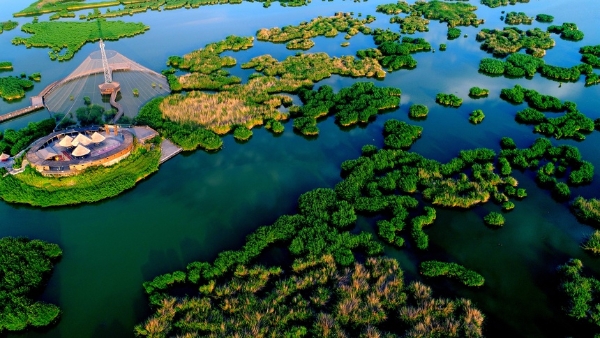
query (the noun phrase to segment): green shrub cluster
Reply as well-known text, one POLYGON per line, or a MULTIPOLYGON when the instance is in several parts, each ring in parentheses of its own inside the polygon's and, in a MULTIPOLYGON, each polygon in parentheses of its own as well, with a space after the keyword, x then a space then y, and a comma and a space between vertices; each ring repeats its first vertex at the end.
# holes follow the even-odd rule
MULTIPOLYGON (((600 68, 600 45, 596 45, 594 46, 584 46, 580 48, 580 52, 582 55, 582 62, 594 68, 600 68)), ((586 86, 594 85, 600 83, 600 74, 594 73, 590 71, 586 75, 585 82, 586 86)))
POLYGON ((54 265, 62 255, 62 251, 58 245, 38 240, 31 240, 24 238, 17 238, 5 237, 0 239, 0 333, 7 331, 21 331, 30 327, 39 328, 47 326, 59 320, 60 310, 56 305, 33 300, 32 297, 38 295, 42 287, 49 277, 54 265))
POLYGON ((85 43, 97 41, 101 39, 106 40, 117 40, 124 37, 131 37, 145 32, 150 28, 142 23, 137 23, 118 21, 110 21, 100 20, 96 22, 59 22, 55 21, 31 23, 27 23, 22 26, 22 31, 33 35, 27 38, 17 37, 12 40, 13 44, 18 45, 22 44, 29 48, 34 47, 42 48, 47 47, 52 49, 49 53, 50 58, 53 60, 65 61, 71 59, 78 50, 82 48, 85 43))
POLYGON ((559 34, 562 39, 577 41, 582 40, 584 36, 584 32, 580 31, 575 23, 564 23, 560 26, 552 25, 548 27, 548 32, 553 33, 559 34))
POLYGON ((418 31, 419 32, 425 32, 429 31, 428 24, 429 24, 429 20, 423 18, 416 12, 414 12, 409 15, 405 17, 395 16, 390 19, 390 23, 397 23, 400 25, 400 29, 402 34, 413 34, 418 31))
POLYGON ((8 21, 0 22, 0 34, 4 31, 8 31, 13 29, 17 27, 18 26, 18 22, 9 20, 8 21))
POLYGON ((423 250, 427 249, 429 244, 429 239, 427 234, 423 230, 424 227, 433 224, 436 218, 436 212, 434 208, 427 206, 424 209, 425 214, 420 216, 414 217, 411 222, 412 224, 411 235, 418 249, 423 250))
POLYGON ((510 24, 508 25, 528 24, 532 24, 533 20, 533 17, 529 17, 523 12, 516 12, 512 11, 507 13, 505 19, 505 23, 510 24))
POLYGON ((413 104, 409 109, 409 116, 412 118, 423 118, 427 117, 429 111, 427 106, 422 104, 413 104))
POLYGON ((285 127, 280 121, 272 119, 269 119, 265 125, 265 128, 271 131, 276 134, 280 134, 284 131, 285 127))
POLYGON ((584 223, 593 225, 600 228, 600 200, 594 198, 588 199, 579 196, 573 201, 572 208, 574 213, 579 220, 584 223))
POLYGON ((499 227, 504 225, 505 221, 504 217, 501 213, 495 212, 491 212, 487 215, 483 217, 485 224, 492 226, 497 226, 499 227))
POLYGON ((384 13, 390 15, 392 14, 409 13, 412 11, 411 5, 409 4, 405 1, 399 1, 396 3, 394 3, 377 5, 376 10, 376 12, 379 12, 384 13))
POLYGON ((440 44, 439 49, 441 51, 445 51, 447 49, 447 45, 445 44, 440 44))
MULTIPOLYGON (((25 90, 33 87, 33 83, 29 80, 18 77, 9 76, 7 77, 0 77, 0 96, 5 100, 9 101, 22 98, 25 96, 25 90)), ((13 65, 10 65, 11 70, 13 65)), ((4 66, 8 68, 8 65, 4 66)))
POLYGON ((479 110, 474 110, 474 111, 470 113, 469 120, 471 123, 476 124, 482 122, 485 116, 482 110, 478 109, 479 110))
POLYGON ((517 3, 527 3, 530 1, 528 0, 481 0, 481 4, 482 4, 491 8, 495 8, 501 6, 514 5, 517 3))
POLYGON ((447 33, 447 38, 450 40, 455 39, 460 37, 462 33, 460 29, 455 27, 449 27, 447 33))
POLYGON ((441 22, 447 22, 448 27, 463 26, 474 26, 476 27, 483 23, 484 20, 478 18, 475 12, 477 7, 468 3, 435 1, 423 2, 415 2, 412 6, 412 10, 422 14, 426 18, 432 20, 438 20, 441 22))
POLYGON ((495 29, 483 29, 477 35, 476 40, 482 42, 481 48, 497 56, 505 56, 519 51, 525 48, 527 52, 537 57, 541 57, 545 54, 545 50, 552 48, 556 42, 550 37, 550 33, 545 32, 538 28, 530 29, 526 31, 513 27, 506 27, 501 30, 495 29))
MULTIPOLYGON (((552 190, 555 197, 562 199, 566 199, 570 194, 569 186, 575 186, 583 184, 587 184, 592 181, 594 173, 594 167, 590 162, 582 160, 581 155, 576 147, 565 145, 557 147, 553 147, 547 139, 539 138, 529 148, 523 149, 503 149, 500 154, 499 158, 499 162, 504 162, 503 157, 512 167, 523 170, 527 169, 536 170, 536 181, 543 188, 552 190), (560 179, 567 179, 561 183, 560 179)), ((518 197, 519 193, 517 189, 507 186, 505 192, 509 195, 514 195, 518 197)))
POLYGON ((536 16, 536 21, 547 23, 549 23, 553 22, 554 18, 552 15, 544 14, 539 14, 537 15, 536 16))
POLYGON ((252 136, 253 132, 247 128, 243 126, 238 126, 238 127, 234 129, 234 131, 233 135, 236 140, 241 141, 245 141, 249 140, 252 136))
POLYGON ((401 43, 393 41, 387 41, 383 42, 376 48, 357 51, 357 57, 361 59, 372 58, 378 60, 381 64, 384 67, 390 71, 392 71, 404 68, 414 68, 417 66, 417 62, 410 54, 422 51, 427 51, 431 50, 431 44, 422 38, 416 38, 404 37, 401 43))
POLYGON ((595 255, 599 255, 600 253, 600 232, 599 230, 595 230, 586 238, 585 243, 583 243, 581 247, 586 251, 587 251, 595 255))
POLYGON ((334 115, 337 123, 342 126, 349 126, 358 123, 368 123, 375 115, 384 110, 397 108, 400 103, 401 90, 394 88, 380 88, 369 82, 358 82, 349 87, 344 88, 334 95, 332 88, 325 85, 316 90, 301 89, 298 94, 304 105, 300 108, 294 121, 294 128, 305 135, 313 135, 318 134, 318 129, 316 125, 318 118, 330 115, 334 115))
POLYGON ((398 42, 401 36, 397 33, 392 31, 388 28, 389 29, 384 30, 380 28, 376 28, 372 33, 373 38, 376 45, 379 45, 385 42, 398 42))
POLYGON ((170 56, 167 61, 166 65, 173 68, 162 72, 167 78, 172 91, 179 91, 183 89, 194 89, 219 90, 228 85, 241 83, 241 79, 237 77, 233 77, 221 68, 235 66, 237 62, 234 58, 229 56, 223 57, 219 55, 226 51, 236 51, 250 49, 253 45, 254 37, 241 37, 230 35, 223 40, 208 44, 203 48, 187 54, 182 57, 178 56, 170 56), (179 78, 174 74, 175 69, 187 70, 193 74, 185 74, 179 78))
POLYGON ((453 94, 449 94, 439 93, 436 96, 436 102, 443 105, 456 107, 460 107, 462 104, 463 99, 453 94))
POLYGON ((12 156, 14 156, 27 147, 35 140, 52 132, 56 125, 54 119, 47 119, 37 122, 31 122, 25 127, 19 130, 7 129, 2 133, 0 135, 0 152, 8 153, 12 156))
POLYGON ((159 106, 165 98, 161 97, 152 100, 142 107, 136 119, 136 124, 143 125, 147 125, 156 130, 163 136, 170 139, 185 150, 193 150, 199 147, 208 151, 218 150, 222 147, 223 142, 219 136, 213 132, 205 129, 201 127, 189 124, 180 124, 163 118, 163 114, 159 106))
POLYGON ((578 320, 583 320, 592 324, 597 328, 600 326, 600 306, 599 302, 600 290, 600 281, 593 277, 586 277, 583 273, 583 263, 578 259, 570 259, 567 263, 558 267, 558 273, 561 280, 560 288, 567 301, 564 308, 569 316, 578 320))
POLYGON ((471 87, 469 91, 469 96, 474 97, 484 97, 489 95, 489 90, 484 88, 476 87, 471 87))
POLYGON ((430 277, 446 276, 448 277, 457 279, 467 286, 477 286, 475 287, 483 286, 485 279, 479 274, 472 270, 470 270, 461 265, 454 263, 450 263, 433 260, 431 261, 425 261, 420 264, 420 273, 425 276, 430 277))
POLYGON ((10 70, 14 69, 13 68, 12 62, 6 61, 1 61, 0 64, 0 71, 10 70))
POLYGON ((371 32, 370 28, 364 25, 375 21, 374 17, 368 15, 366 19, 354 19, 350 13, 340 13, 330 17, 321 17, 315 18, 308 22, 303 22, 296 26, 289 25, 281 28, 276 27, 269 29, 264 28, 259 30, 256 35, 259 41, 267 41, 277 43, 290 42, 285 46, 289 49, 310 49, 315 43, 310 39, 317 36, 333 37, 337 36, 339 32, 343 32, 350 36, 354 36, 360 32, 367 34, 371 32))
POLYGON ((562 103, 558 98, 548 95, 544 95, 534 90, 525 88, 519 85, 516 85, 512 88, 506 88, 501 90, 501 98, 513 103, 519 104, 526 100, 530 107, 540 110, 549 111, 555 111, 557 112, 567 110, 574 111, 576 108, 573 103, 569 102, 562 103))
MULTIPOLYGON (((299 196, 297 214, 282 216, 271 225, 260 227, 248 236, 242 249, 220 252, 213 262, 192 262, 186 270, 165 274, 143 284, 156 311, 148 321, 136 327, 136 335, 145 336, 190 334, 195 335, 231 335, 249 330, 260 322, 262 333, 268 336, 286 336, 286 333, 322 336, 333 333, 359 337, 369 326, 372 333, 404 335, 412 326, 427 320, 435 324, 435 334, 447 335, 447 327, 463 337, 481 337, 481 319, 475 310, 470 311, 469 326, 464 326, 461 303, 440 303, 429 296, 429 289, 419 284, 402 287, 401 273, 395 260, 369 257, 383 253, 383 245, 367 232, 357 232, 355 224, 358 214, 384 216, 377 224, 379 236, 388 243, 401 247, 404 241, 400 236, 406 222, 411 221, 414 227, 422 227, 435 219, 435 209, 425 206, 423 215, 409 219, 409 210, 418 208, 419 201, 404 194, 414 193, 417 185, 440 186, 440 170, 450 178, 465 168, 461 159, 445 165, 424 158, 420 155, 393 148, 378 149, 374 146, 364 146, 362 157, 344 162, 341 167, 344 179, 332 189, 316 189, 299 196), (290 260, 267 268, 256 264, 265 251, 275 247, 290 255, 290 260), (189 291, 189 297, 172 298, 171 293, 183 286, 189 291), (455 310, 441 312, 424 309, 426 303, 437 308, 445 304, 455 310), (351 312, 340 311, 351 299, 355 306, 351 312), (394 318, 402 325, 388 326, 388 318, 394 318), (419 318, 402 315, 411 311, 419 311, 419 318), (356 254, 367 257, 361 264, 356 261, 356 254), (420 295, 418 304, 412 303, 416 294, 420 295)), ((412 139, 421 128, 390 119, 384 126, 386 138, 393 134, 399 139, 412 139)), ((419 331, 428 336, 432 331, 419 331)))

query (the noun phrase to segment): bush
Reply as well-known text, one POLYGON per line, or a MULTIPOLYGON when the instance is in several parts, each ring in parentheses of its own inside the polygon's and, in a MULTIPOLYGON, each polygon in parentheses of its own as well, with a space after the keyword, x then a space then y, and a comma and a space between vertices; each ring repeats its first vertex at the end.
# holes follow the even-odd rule
POLYGON ((440 103, 440 104, 448 106, 459 107, 462 103, 463 100, 455 95, 454 94, 450 94, 438 93, 436 96, 436 102, 440 103))
POLYGON ((449 27, 448 30, 447 34, 447 38, 450 40, 455 39, 460 37, 461 35, 462 34, 460 29, 455 27, 449 27))
POLYGON ((487 89, 476 87, 471 87, 469 91, 469 95, 472 97, 479 97, 488 96, 489 94, 489 90, 487 89))
POLYGON ((242 126, 238 126, 234 131, 233 135, 236 140, 241 141, 247 141, 253 135, 252 131, 242 126))
POLYGON ((58 245, 38 240, 31 240, 24 238, 17 238, 5 237, 0 240, 0 276, 0 292, 2 296, 2 305, 0 309, 0 333, 6 331, 20 331, 32 327, 44 327, 56 322, 60 314, 60 310, 57 306, 39 301, 35 301, 30 297, 39 295, 40 289, 46 282, 54 265, 62 255, 62 251, 58 245))
POLYGON ((477 109, 479 110, 475 110, 471 113, 470 114, 469 121, 474 124, 476 124, 481 123, 485 116, 483 112, 484 111, 477 109))
POLYGON ((599 255, 600 253, 600 232, 599 230, 595 230, 594 232, 587 237, 584 244, 582 244, 582 248, 587 251, 590 252, 595 255, 599 255))
POLYGON ((412 118, 423 118, 427 117, 428 113, 428 107, 422 104, 413 104, 409 109, 409 116, 412 118))
POLYGON ((461 281, 465 286, 474 286, 478 287, 484 285, 485 279, 481 275, 458 264, 438 261, 425 261, 420 264, 420 273, 428 277, 447 276, 450 278, 455 278, 461 281))
POLYGON ((484 220, 485 224, 492 226, 503 226, 505 222, 503 215, 497 212, 490 212, 489 214, 484 217, 484 220))

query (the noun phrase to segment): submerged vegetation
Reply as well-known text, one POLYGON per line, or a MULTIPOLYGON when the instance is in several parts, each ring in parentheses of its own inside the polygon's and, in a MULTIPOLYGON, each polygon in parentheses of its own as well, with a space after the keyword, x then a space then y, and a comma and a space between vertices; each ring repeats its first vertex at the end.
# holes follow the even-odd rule
POLYGON ((137 23, 118 21, 111 21, 99 20, 96 22, 57 22, 59 21, 27 23, 22 26, 20 30, 33 35, 30 37, 17 37, 12 40, 13 44, 18 45, 22 44, 28 47, 51 48, 49 55, 52 60, 56 60, 63 61, 71 59, 78 50, 82 48, 85 43, 97 41, 101 39, 108 40, 117 40, 124 37, 131 37, 144 32, 150 28, 142 23, 137 23))
POLYGON ((4 175, 0 180, 0 197, 5 201, 13 203, 23 203, 43 207, 69 205, 94 202, 115 196, 132 187, 139 181, 157 170, 160 156, 160 147, 154 147, 150 145, 136 147, 127 158, 109 167, 90 167, 79 175, 61 178, 45 177, 30 166, 26 167, 24 172, 16 175, 4 175))
POLYGON ((41 328, 56 322, 59 318, 61 311, 56 305, 39 301, 35 301, 31 298, 37 296, 50 275, 54 265, 62 257, 62 251, 58 245, 38 240, 31 240, 24 238, 17 238, 5 237, 0 239, 0 333, 7 331, 21 331, 30 327, 41 328))
POLYGON ((431 277, 446 276, 450 278, 455 278, 462 282, 465 286, 476 286, 478 287, 483 285, 485 281, 481 275, 458 264, 438 261, 425 261, 420 264, 420 271, 424 276, 431 277))

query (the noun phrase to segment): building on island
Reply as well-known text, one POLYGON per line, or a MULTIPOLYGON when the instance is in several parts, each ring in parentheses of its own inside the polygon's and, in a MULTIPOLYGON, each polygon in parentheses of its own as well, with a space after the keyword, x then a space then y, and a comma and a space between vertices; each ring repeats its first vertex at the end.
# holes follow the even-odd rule
POLYGON ((131 131, 121 128, 117 125, 106 125, 102 127, 77 128, 54 132, 38 140, 32 144, 26 155, 27 161, 38 171, 46 176, 65 176, 76 175, 88 167, 99 166, 110 166, 129 156, 134 147, 135 136, 131 131))

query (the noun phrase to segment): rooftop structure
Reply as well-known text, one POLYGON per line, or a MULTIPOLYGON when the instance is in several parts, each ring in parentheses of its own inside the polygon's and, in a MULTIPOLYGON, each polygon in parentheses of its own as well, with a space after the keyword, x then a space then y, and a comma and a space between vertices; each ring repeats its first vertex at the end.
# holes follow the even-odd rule
POLYGON ((26 155, 28 162, 45 176, 63 176, 74 175, 91 166, 109 166, 129 156, 134 147, 134 134, 130 131, 116 126, 106 125, 102 127, 88 128, 80 128, 51 133, 32 144, 26 155))

